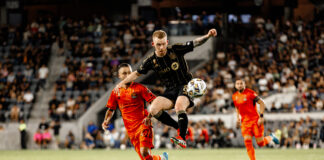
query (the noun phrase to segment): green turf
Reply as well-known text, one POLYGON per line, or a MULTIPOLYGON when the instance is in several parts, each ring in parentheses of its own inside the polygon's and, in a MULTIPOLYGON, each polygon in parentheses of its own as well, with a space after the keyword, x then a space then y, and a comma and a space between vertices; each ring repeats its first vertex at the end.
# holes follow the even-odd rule
MULTIPOLYGON (((72 150, 62 150, 58 151, 50 150, 38 150, 16 151, 0 151, 0 160, 140 160, 135 152, 135 151, 129 149, 124 151, 120 150, 94 150, 90 151, 72 150)), ((153 150, 153 154, 160 154, 165 151, 169 153, 169 160, 248 160, 248 157, 244 149, 213 149, 191 150, 193 149, 178 150, 153 150)), ((279 149, 256 149, 256 158, 259 160, 324 160, 324 150, 319 149, 315 150, 299 150, 289 149, 285 150, 279 149)))

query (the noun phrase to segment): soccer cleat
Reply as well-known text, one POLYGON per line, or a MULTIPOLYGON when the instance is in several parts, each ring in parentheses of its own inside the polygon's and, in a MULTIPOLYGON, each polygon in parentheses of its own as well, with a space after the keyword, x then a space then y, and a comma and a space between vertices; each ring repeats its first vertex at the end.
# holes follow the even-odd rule
POLYGON ((183 139, 181 136, 176 136, 178 137, 171 137, 170 140, 173 144, 178 145, 183 148, 186 148, 187 144, 186 146, 186 141, 184 140, 183 139))
MULTIPOLYGON (((186 135, 186 139, 188 139, 189 135, 189 130, 187 128, 186 135)), ((180 134, 180 129, 177 129, 177 135, 179 138, 180 134)))
POLYGON ((278 138, 274 135, 276 134, 271 133, 270 135, 272 139, 272 140, 275 144, 279 144, 280 143, 278 138))
POLYGON ((161 160, 168 160, 168 153, 167 152, 163 152, 163 154, 161 156, 160 154, 161 160))

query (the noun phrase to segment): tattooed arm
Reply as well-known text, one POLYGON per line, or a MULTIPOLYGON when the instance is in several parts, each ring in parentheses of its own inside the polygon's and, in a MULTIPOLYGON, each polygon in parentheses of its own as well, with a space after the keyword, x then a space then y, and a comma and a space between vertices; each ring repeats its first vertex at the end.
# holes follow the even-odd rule
POLYGON ((217 36, 217 32, 216 29, 212 29, 210 30, 209 30, 208 34, 205 35, 201 37, 197 38, 194 40, 193 39, 194 47, 195 47, 199 46, 203 44, 212 36, 216 37, 217 36))
POLYGON ((114 110, 111 110, 109 107, 106 112, 104 120, 102 124, 103 131, 104 130, 109 126, 107 125, 111 122, 110 121, 114 114, 114 110))

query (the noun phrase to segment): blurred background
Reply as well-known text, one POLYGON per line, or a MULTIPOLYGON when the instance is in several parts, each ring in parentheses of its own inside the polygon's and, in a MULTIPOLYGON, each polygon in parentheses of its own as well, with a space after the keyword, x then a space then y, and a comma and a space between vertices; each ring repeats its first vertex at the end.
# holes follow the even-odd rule
MULTIPOLYGON (((64 149, 131 148, 121 117, 120 112, 116 113, 107 133, 100 128, 106 110, 105 105, 112 89, 117 84, 116 73, 117 65, 124 62, 132 64, 135 70, 146 55, 153 52, 151 45, 151 35, 154 30, 161 29, 167 32, 171 43, 188 41, 207 33, 210 28, 217 28, 218 37, 210 40, 201 47, 186 55, 190 70, 195 77, 203 79, 207 83, 208 91, 204 97, 195 100, 196 107, 189 110, 189 136, 188 143, 190 148, 217 148, 244 147, 243 139, 240 130, 235 127, 236 115, 231 97, 234 92, 234 80, 239 77, 245 79, 248 88, 255 90, 264 100, 266 104, 265 121, 265 135, 273 132, 282 140, 280 145, 271 144, 267 147, 305 149, 324 148, 324 20, 324 1, 308 0, 156 0, 125 0, 117 1, 89 0, 1 0, 0 5, 0 149, 64 149)), ((174 148, 168 139, 175 135, 176 131, 154 120, 155 148, 174 148)), ((163 94, 164 88, 155 77, 148 74, 140 78, 138 82, 145 84, 157 95, 163 94)), ((176 112, 172 110, 168 112, 174 116, 176 112)))

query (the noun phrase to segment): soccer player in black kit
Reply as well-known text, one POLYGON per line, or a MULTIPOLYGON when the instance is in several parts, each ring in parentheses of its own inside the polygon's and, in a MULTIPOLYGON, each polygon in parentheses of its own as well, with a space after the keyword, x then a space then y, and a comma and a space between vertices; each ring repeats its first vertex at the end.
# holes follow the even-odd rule
POLYGON ((143 122, 150 121, 151 115, 161 122, 178 130, 178 137, 171 137, 171 142, 183 148, 186 148, 186 135, 188 124, 188 118, 186 113, 186 109, 194 105, 192 97, 187 94, 186 90, 186 86, 192 78, 192 75, 189 70, 186 60, 184 58, 185 54, 191 51, 196 47, 201 45, 207 41, 211 37, 216 37, 217 33, 216 29, 211 29, 207 34, 192 41, 189 41, 184 44, 176 44, 168 46, 167 34, 161 30, 154 31, 152 38, 153 40, 152 45, 155 49, 154 53, 150 54, 143 62, 140 67, 117 85, 114 89, 118 92, 119 88, 124 87, 129 83, 137 79, 142 74, 146 74, 149 70, 153 70, 166 88, 164 94, 159 96, 152 102, 149 117, 143 122), (166 112, 163 110, 169 110, 174 108, 178 116, 178 123, 166 112))

